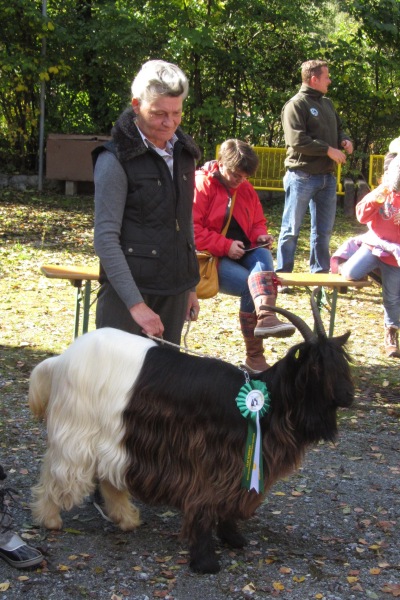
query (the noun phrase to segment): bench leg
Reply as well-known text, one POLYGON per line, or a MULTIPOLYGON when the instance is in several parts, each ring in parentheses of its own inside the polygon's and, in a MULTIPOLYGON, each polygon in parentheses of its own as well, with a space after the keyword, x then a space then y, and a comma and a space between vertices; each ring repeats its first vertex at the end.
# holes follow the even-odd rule
POLYGON ((325 306, 330 314, 328 337, 332 337, 334 332, 335 320, 338 292, 337 287, 333 288, 331 296, 329 297, 324 287, 322 287, 317 297, 317 304, 320 311, 325 306))
POLYGON ((88 331, 89 319, 90 307, 91 285, 91 281, 89 280, 85 282, 83 302, 84 302, 83 307, 83 316, 82 333, 86 333, 88 331))
POLYGON ((334 332, 335 320, 337 301, 338 293, 338 289, 335 287, 332 292, 332 296, 330 312, 329 338, 330 337, 332 337, 334 332))
POLYGON ((74 338, 77 338, 79 335, 80 312, 81 303, 82 299, 82 294, 81 283, 80 281, 80 285, 76 285, 75 308, 74 329, 74 338))

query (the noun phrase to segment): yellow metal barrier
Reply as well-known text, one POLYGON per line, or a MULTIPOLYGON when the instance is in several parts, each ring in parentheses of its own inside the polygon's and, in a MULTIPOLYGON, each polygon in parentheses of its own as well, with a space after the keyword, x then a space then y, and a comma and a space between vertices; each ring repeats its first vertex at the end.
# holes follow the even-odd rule
POLYGON ((383 174, 384 160, 384 155, 370 155, 369 160, 369 171, 368 184, 371 190, 377 187, 383 174))
MULTIPOLYGON (((261 147, 253 146, 253 149, 256 153, 259 159, 258 167, 254 177, 249 178, 250 183, 258 190, 275 191, 283 192, 283 178, 285 174, 285 167, 284 163, 286 155, 286 148, 261 147)), ((337 180, 337 194, 344 195, 341 179, 341 165, 338 165, 336 174, 337 180)), ((218 156, 220 145, 216 146, 216 159, 218 156)))

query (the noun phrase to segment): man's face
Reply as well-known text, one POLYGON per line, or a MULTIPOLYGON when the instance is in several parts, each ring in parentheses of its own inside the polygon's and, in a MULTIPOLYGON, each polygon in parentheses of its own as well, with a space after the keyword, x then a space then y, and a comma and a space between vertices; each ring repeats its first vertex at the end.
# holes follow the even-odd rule
POLYGON ((331 80, 329 75, 329 71, 327 67, 322 67, 320 76, 318 77, 313 75, 310 82, 312 87, 321 93, 326 94, 328 90, 329 85, 331 84, 331 80))
POLYGON ((159 96, 150 102, 144 101, 140 103, 135 99, 132 100, 133 110, 137 116, 136 123, 146 138, 159 148, 164 149, 167 141, 172 137, 181 122, 183 101, 182 97, 159 96))

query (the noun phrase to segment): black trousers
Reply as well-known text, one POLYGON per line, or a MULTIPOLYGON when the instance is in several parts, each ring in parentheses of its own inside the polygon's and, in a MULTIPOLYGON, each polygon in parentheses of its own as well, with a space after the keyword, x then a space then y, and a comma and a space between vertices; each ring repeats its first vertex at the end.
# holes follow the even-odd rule
MULTIPOLYGON (((164 330, 163 339, 180 345, 182 331, 184 326, 188 302, 189 290, 174 296, 163 296, 146 294, 142 294, 143 299, 147 306, 159 315, 164 326, 164 330)), ((96 328, 111 327, 135 334, 139 335, 143 335, 141 328, 134 320, 129 311, 110 284, 107 282, 101 286, 98 296, 96 311, 96 328)))

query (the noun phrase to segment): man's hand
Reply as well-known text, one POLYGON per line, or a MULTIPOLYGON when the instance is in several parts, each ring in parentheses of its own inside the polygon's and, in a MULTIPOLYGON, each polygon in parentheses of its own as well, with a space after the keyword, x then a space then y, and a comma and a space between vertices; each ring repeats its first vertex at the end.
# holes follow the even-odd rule
POLYGON ((189 297, 187 310, 186 319, 188 322, 189 320, 196 321, 198 318, 200 307, 199 302, 197 296, 195 292, 190 292, 189 297))
POLYGON ((162 322, 159 316, 147 306, 144 302, 140 302, 129 309, 130 313, 132 317, 139 326, 142 327, 142 331, 143 333, 157 337, 162 337, 164 331, 164 327, 162 322))
POLYGON ((327 153, 328 157, 338 164, 344 164, 346 161, 346 157, 343 151, 332 147, 329 147, 327 153))
POLYGON ((345 140, 343 140, 341 144, 342 148, 346 151, 347 154, 352 154, 353 152, 353 145, 351 141, 347 139, 345 140))

